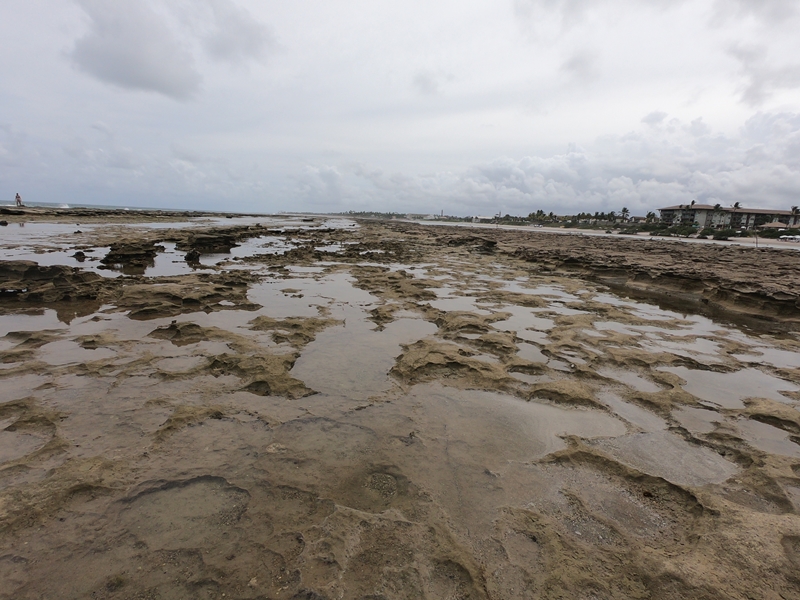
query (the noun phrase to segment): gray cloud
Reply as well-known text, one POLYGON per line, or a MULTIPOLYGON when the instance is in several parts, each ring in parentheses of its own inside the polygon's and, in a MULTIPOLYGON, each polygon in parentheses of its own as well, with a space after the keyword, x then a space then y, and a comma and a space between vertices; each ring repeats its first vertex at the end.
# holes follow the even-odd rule
POLYGON ((741 101, 751 106, 756 107, 761 105, 777 91, 784 89, 792 89, 800 87, 800 64, 792 65, 774 66, 768 59, 766 46, 751 46, 739 44, 734 44, 728 50, 729 54, 740 62, 740 73, 745 80, 741 96, 741 101))
POLYGON ((703 121, 702 117, 699 117, 691 122, 688 129, 691 134, 696 137, 709 134, 711 132, 711 128, 703 121))
POLYGON ((415 89, 422 94, 431 95, 437 93, 439 89, 438 81, 430 73, 424 72, 418 72, 413 78, 412 83, 415 89))
POLYGON ((514 0, 514 9, 517 16, 537 28, 539 34, 543 33, 537 26, 540 19, 545 16, 553 15, 557 17, 560 31, 564 31, 582 22, 589 10, 599 7, 613 6, 618 9, 627 9, 634 7, 663 10, 682 3, 687 0, 514 0))
POLYGON ((297 193, 304 201, 313 206, 339 206, 345 199, 356 200, 356 195, 346 188, 342 174, 337 167, 326 165, 320 166, 308 166, 296 177, 297 183, 297 193))
POLYGON ((784 22, 798 13, 798 0, 717 0, 714 9, 714 16, 712 23, 719 25, 731 18, 752 16, 770 24, 775 24, 784 22))
POLYGON ((231 209, 273 211, 304 207, 359 207, 429 211, 445 208, 452 212, 526 212, 534 203, 550 211, 617 209, 620 201, 636 212, 672 201, 711 198, 760 205, 798 204, 800 136, 795 114, 799 113, 797 3, 729 1, 723 27, 709 24, 723 0, 515 0, 516 14, 489 2, 325 3, 268 3, 255 0, 45 0, 41 2, 0 2, 0 115, 0 182, 15 186, 29 200, 112 203, 148 202, 147 197, 176 206, 218 206, 223 197, 231 209), (189 105, 165 100, 199 98, 189 105), (110 86, 135 92, 109 94, 110 86))
POLYGON ((516 14, 521 17, 528 19, 535 20, 544 13, 556 13, 560 18, 562 27, 568 27, 582 20, 585 12, 593 3, 589 0, 515 0, 514 5, 516 14))
POLYGON ((587 50, 580 50, 575 53, 561 65, 561 71, 579 82, 587 82, 596 76, 596 56, 587 50))
POLYGON ((421 94, 426 95, 434 95, 441 92, 443 85, 453 80, 454 75, 440 71, 419 70, 414 76, 412 80, 412 85, 415 90, 421 94))
POLYGON ((660 111, 653 111, 641 119, 641 122, 649 125, 654 126, 659 124, 663 122, 666 117, 668 116, 666 112, 660 111))
POLYGON ((275 48, 276 44, 273 36, 268 28, 257 20, 246 10, 236 5, 230 0, 208 0, 213 16, 213 26, 211 31, 203 36, 203 44, 206 51, 215 59, 233 62, 238 62, 250 59, 260 60, 265 58, 267 51, 275 48))
MULTIPOLYGON (((431 212, 441 208, 456 214, 504 211, 523 215, 540 208, 561 213, 618 209, 625 205, 637 215, 662 206, 694 200, 729 205, 739 200, 746 205, 784 207, 797 202, 797 191, 800 187, 800 113, 760 113, 747 121, 736 137, 714 135, 702 117, 673 128, 657 129, 649 128, 622 136, 609 136, 599 139, 588 149, 574 148, 563 154, 546 157, 499 158, 458 172, 444 171, 426 175, 388 174, 383 169, 367 165, 321 166, 305 168, 302 193, 319 203, 328 198, 337 203, 350 199, 375 209, 390 203, 400 210, 431 212), (331 193, 331 172, 335 172, 335 193, 331 193)), ((667 116, 656 113, 658 123, 667 116)))
POLYGON ((141 174, 148 168, 147 159, 143 157, 132 148, 118 145, 110 138, 103 144, 99 146, 89 143, 82 139, 78 138, 71 141, 63 147, 63 152, 74 161, 74 167, 89 172, 95 172, 110 169, 137 172, 141 174))
POLYGON ((200 89, 201 77, 196 70, 193 57, 166 23, 145 2, 107 2, 103 0, 76 0, 90 18, 90 31, 77 41, 71 54, 74 64, 100 81, 124 88, 157 92, 176 99, 188 99, 200 89))

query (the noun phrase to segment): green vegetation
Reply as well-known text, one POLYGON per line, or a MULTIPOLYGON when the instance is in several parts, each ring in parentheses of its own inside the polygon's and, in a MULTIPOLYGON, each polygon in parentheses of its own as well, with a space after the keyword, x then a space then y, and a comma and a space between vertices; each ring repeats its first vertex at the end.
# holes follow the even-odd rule
POLYGON ((794 235, 792 236, 800 235, 800 229, 794 228, 788 228, 784 230, 768 229, 759 231, 757 236, 767 239, 777 239, 785 235, 794 235))
POLYGON ((726 229, 722 230, 714 230, 712 239, 717 240, 727 240, 731 237, 742 237, 743 235, 746 237, 746 233, 739 230, 731 229, 726 229))
POLYGON ((367 211, 354 211, 350 210, 350 211, 335 214, 357 217, 385 219, 402 218, 406 218, 406 214, 404 213, 387 212, 367 211))
MULTIPOLYGON (((721 230, 706 227, 700 230, 694 224, 685 224, 673 226, 660 222, 656 213, 651 211, 647 213, 644 220, 633 221, 626 206, 617 211, 591 213, 583 212, 571 215, 557 215, 553 212, 545 213, 541 208, 525 216, 505 215, 493 215, 490 222, 494 224, 523 226, 528 225, 559 227, 571 229, 596 230, 631 235, 648 233, 653 236, 680 237, 695 236, 700 239, 726 240, 730 238, 756 236, 766 239, 778 239, 783 235, 800 235, 800 228, 788 228, 784 230, 768 229, 756 231, 745 231, 733 228, 721 230)), ((432 219, 453 222, 473 222, 473 216, 464 217, 448 215, 366 211, 350 211, 335 214, 346 216, 380 219, 401 219, 424 220, 432 219)), ((792 207, 792 215, 800 215, 800 208, 792 207)), ((738 203, 733 206, 735 216, 739 208, 738 203)), ((720 211, 719 203, 714 210, 720 211)))
POLYGON ((688 237, 698 232, 694 226, 681 225, 683 226, 664 227, 659 229, 652 230, 649 235, 657 235, 671 237, 688 237))

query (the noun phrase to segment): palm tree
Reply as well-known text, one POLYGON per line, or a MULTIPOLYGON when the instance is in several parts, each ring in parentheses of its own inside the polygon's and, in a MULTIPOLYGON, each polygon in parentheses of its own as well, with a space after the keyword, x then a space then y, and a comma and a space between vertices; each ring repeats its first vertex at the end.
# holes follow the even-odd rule
POLYGON ((713 211, 713 215, 714 217, 712 221, 712 225, 714 222, 718 220, 719 215, 721 212, 721 205, 722 204, 718 203, 714 205, 713 211))
POLYGON ((791 223, 793 226, 798 224, 798 221, 800 221, 800 208, 797 206, 792 206, 791 209, 792 223, 791 223))
POLYGON ((738 201, 734 203, 732 207, 733 211, 733 216, 731 220, 731 227, 735 226, 734 225, 735 216, 736 212, 740 207, 740 201, 739 203, 738 201))
POLYGON ((627 221, 630 213, 629 209, 626 208, 628 207, 623 207, 620 212, 623 222, 627 221))
POLYGON ((656 218, 656 214, 651 211, 647 213, 646 218, 646 222, 649 223, 653 222, 656 218))

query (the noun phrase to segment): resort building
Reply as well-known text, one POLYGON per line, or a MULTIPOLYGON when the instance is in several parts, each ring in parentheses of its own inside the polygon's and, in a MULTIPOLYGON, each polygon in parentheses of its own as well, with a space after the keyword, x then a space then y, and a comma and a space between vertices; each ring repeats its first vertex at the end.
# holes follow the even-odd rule
POLYGON ((800 211, 795 206, 792 210, 758 209, 739 207, 724 207, 718 204, 712 205, 692 203, 667 207, 659 209, 661 216, 661 222, 673 226, 693 226, 699 228, 728 229, 754 229, 772 223, 782 224, 786 227, 800 227, 800 211))

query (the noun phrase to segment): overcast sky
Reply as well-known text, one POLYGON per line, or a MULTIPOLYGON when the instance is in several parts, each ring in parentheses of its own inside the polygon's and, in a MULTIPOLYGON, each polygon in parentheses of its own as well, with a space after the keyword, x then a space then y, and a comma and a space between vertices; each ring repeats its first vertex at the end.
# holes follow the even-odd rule
POLYGON ((786 208, 800 202, 800 0, 446 0, 430 1, 340 0, 2 0, 0 10, 0 202, 10 202, 17 191, 30 201, 275 212, 362 210, 437 212, 453 214, 606 211, 628 207, 634 215, 684 201, 786 208))

